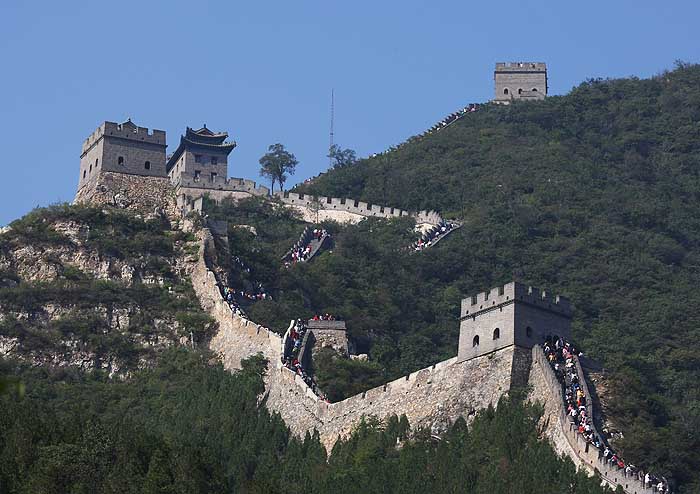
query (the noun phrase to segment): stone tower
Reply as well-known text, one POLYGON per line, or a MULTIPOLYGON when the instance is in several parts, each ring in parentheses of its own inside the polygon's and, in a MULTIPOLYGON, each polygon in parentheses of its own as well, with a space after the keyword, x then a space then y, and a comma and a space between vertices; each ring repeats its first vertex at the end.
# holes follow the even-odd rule
POLYGON ((531 62, 512 62, 510 63, 496 63, 494 74, 495 88, 495 102, 500 103, 508 103, 514 100, 540 100, 546 97, 548 88, 547 83, 547 69, 545 63, 531 62))
POLYGON ((146 176, 166 177, 165 161, 166 135, 164 131, 154 129, 150 133, 148 128, 136 126, 130 119, 121 124, 106 121, 101 125, 84 141, 81 154, 79 184, 78 189, 80 189, 98 175, 100 171, 106 171, 126 174, 146 176))
POLYGON ((557 336, 569 339, 571 334, 570 325, 572 311, 568 300, 563 297, 550 295, 538 289, 515 282, 507 284, 462 300, 461 309, 458 360, 467 360, 511 346, 527 350, 543 342, 549 336, 557 336))
POLYGON ((236 146, 236 142, 226 142, 229 133, 224 132, 214 133, 204 125, 200 130, 193 130, 187 126, 185 135, 181 136, 180 143, 177 149, 168 159, 166 169, 172 183, 177 184, 181 182, 183 178, 191 179, 195 182, 214 183, 218 180, 224 180, 228 177, 227 160, 229 154, 236 146))

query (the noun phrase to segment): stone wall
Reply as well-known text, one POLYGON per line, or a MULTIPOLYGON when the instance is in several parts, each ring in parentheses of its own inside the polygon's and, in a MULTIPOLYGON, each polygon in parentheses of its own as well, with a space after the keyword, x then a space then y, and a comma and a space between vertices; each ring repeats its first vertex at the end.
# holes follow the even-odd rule
POLYGON ((358 200, 343 198, 334 198, 323 196, 315 196, 283 191, 279 191, 273 195, 283 203, 295 208, 304 216, 304 220, 310 222, 317 222, 315 216, 319 216, 318 221, 329 219, 341 222, 347 222, 356 223, 367 217, 390 218, 409 216, 414 217, 417 224, 426 224, 437 225, 442 222, 441 216, 436 211, 427 211, 411 212, 397 208, 370 204, 358 200), (316 205, 320 210, 315 210, 316 205))
POLYGON ((177 218, 174 190, 167 177, 149 177, 109 172, 101 172, 79 189, 74 200, 75 204, 86 203, 98 205, 108 205, 134 211, 145 215, 164 214, 173 220, 177 218))
POLYGON ((165 167, 166 133, 162 131, 138 126, 129 121, 122 124, 111 122, 105 122, 92 133, 84 142, 82 147, 79 182, 81 186, 99 172, 108 171, 119 173, 162 177, 166 176, 165 167))
MULTIPOLYGON (((219 323, 219 331, 209 345, 220 357, 226 369, 239 369, 241 360, 256 354, 263 354, 269 360, 269 368, 264 378, 266 391, 263 401, 270 410, 279 413, 294 435, 301 437, 315 429, 319 432, 322 444, 329 451, 338 439, 350 435, 364 415, 384 419, 392 415, 405 414, 413 428, 426 428, 436 435, 442 433, 459 417, 470 418, 478 410, 497 403, 500 398, 514 387, 528 384, 529 400, 542 403, 545 409, 540 424, 541 434, 548 439, 559 453, 569 456, 577 466, 600 474, 604 482, 614 488, 620 484, 628 494, 653 494, 653 489, 647 489, 635 478, 625 476, 624 472, 601 461, 602 452, 584 441, 566 415, 560 384, 538 345, 528 349, 512 346, 473 359, 460 361, 457 357, 436 364, 337 403, 327 403, 319 399, 298 375, 281 365, 283 338, 267 329, 233 313, 221 296, 214 273, 208 269, 204 253, 214 239, 206 228, 201 234, 200 256, 191 273, 192 283, 203 306, 219 323)), ((295 322, 291 321, 286 337, 295 322)))
POLYGON ((634 476, 626 476, 624 470, 608 464, 602 460, 602 451, 591 444, 587 443, 577 431, 575 426, 568 418, 564 405, 561 386, 545 356, 540 345, 532 348, 532 363, 529 380, 531 388, 530 397, 531 401, 538 401, 545 405, 545 413, 542 420, 544 434, 552 443, 556 450, 563 454, 567 454, 577 466, 585 468, 590 472, 599 474, 605 483, 613 489, 620 485, 627 494, 654 494, 654 488, 644 488, 643 484, 634 476))
POLYGON ((512 100, 523 99, 523 100, 534 99, 543 99, 547 94, 547 71, 546 64, 542 63, 522 62, 514 62, 512 63, 497 63, 494 74, 495 88, 495 100, 498 102, 508 102, 512 100))

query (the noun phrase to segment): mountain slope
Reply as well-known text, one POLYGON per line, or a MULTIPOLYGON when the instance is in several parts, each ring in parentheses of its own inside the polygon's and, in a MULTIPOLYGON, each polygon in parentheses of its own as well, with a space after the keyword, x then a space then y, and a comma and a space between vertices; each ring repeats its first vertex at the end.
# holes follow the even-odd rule
POLYGON ((675 70, 650 79, 592 80, 579 85, 568 95, 539 102, 501 106, 486 105, 442 131, 356 165, 330 171, 299 189, 305 193, 358 198, 368 202, 412 209, 434 209, 466 219, 465 227, 427 254, 445 285, 470 293, 502 283, 513 277, 569 295, 576 309, 575 334, 579 343, 611 371, 606 406, 625 436, 618 442, 626 457, 667 468, 682 482, 698 482, 700 439, 695 431, 700 430, 700 343, 700 294, 695 288, 700 280, 700 178, 700 66, 679 65, 675 70))

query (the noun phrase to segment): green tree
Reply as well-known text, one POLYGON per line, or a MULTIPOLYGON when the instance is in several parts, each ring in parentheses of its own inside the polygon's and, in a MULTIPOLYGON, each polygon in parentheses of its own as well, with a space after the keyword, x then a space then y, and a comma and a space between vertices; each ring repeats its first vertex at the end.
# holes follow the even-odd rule
POLYGON ((266 154, 260 158, 259 162, 261 166, 260 175, 271 179, 271 192, 274 192, 274 186, 275 182, 279 183, 281 189, 283 189, 283 185, 287 178, 287 174, 292 175, 294 174, 298 161, 294 155, 286 150, 282 144, 277 143, 269 146, 266 154))
POLYGON ((351 149, 342 149, 339 145, 335 144, 330 147, 328 156, 332 161, 332 168, 340 168, 350 166, 356 163, 357 159, 355 151, 351 149))

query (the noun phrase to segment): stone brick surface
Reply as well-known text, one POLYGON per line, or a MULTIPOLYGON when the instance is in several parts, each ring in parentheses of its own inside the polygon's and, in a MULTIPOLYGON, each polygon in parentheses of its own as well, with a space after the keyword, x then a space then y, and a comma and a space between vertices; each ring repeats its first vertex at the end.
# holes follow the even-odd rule
POLYGON ((167 177, 149 177, 109 172, 100 172, 82 187, 78 191, 74 200, 75 204, 84 203, 110 205, 116 207, 133 211, 145 215, 165 215, 172 220, 177 219, 174 190, 167 177))

